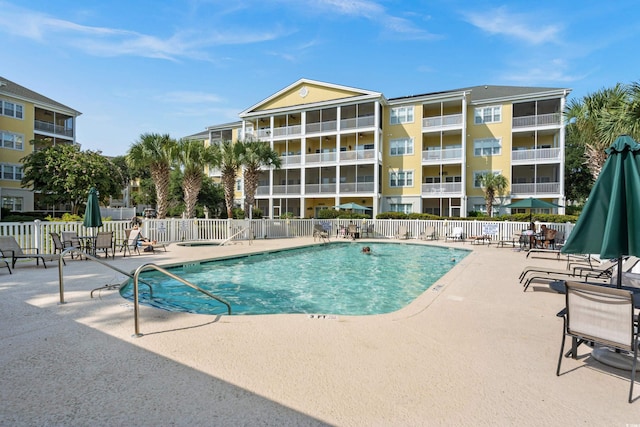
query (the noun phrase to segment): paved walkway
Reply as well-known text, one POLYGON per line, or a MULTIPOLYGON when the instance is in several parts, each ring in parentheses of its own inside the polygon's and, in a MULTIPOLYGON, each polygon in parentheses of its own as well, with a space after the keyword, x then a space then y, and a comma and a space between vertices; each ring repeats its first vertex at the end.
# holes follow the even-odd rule
MULTIPOLYGON (((640 424, 640 400, 628 405, 628 373, 607 368, 587 357, 563 362, 564 376, 554 376, 563 322, 554 315, 563 307, 563 297, 538 284, 524 294, 516 278, 524 266, 534 264, 563 267, 562 261, 529 258, 510 249, 452 243, 474 251, 408 307, 387 315, 311 319, 305 315, 233 316, 218 317, 173 313, 141 307, 141 338, 135 338, 132 305, 113 291, 103 291, 91 300, 89 290, 100 285, 119 282, 122 276, 91 261, 68 261, 64 271, 66 304, 59 305, 58 268, 35 267, 35 262, 21 263, 12 275, 0 268, 0 425, 103 426, 177 426, 258 425, 281 426, 331 425, 348 426, 493 425, 561 426, 576 425, 626 426, 640 424)), ((146 261, 165 263, 313 243, 312 239, 299 238, 220 247, 168 247, 168 252, 115 259, 114 265, 129 272, 146 261)))

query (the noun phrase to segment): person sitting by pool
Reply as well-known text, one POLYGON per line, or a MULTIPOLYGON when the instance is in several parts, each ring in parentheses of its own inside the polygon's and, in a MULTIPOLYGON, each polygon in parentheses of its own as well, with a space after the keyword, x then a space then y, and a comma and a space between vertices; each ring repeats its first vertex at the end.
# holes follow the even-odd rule
MULTIPOLYGON (((138 247, 146 246, 144 250, 146 252, 152 252, 153 250, 152 246, 158 243, 157 242, 156 240, 152 241, 149 239, 143 236, 141 232, 138 235, 138 239, 136 243, 138 247)), ((139 228, 136 224, 133 228, 135 230, 139 230, 139 228)))
POLYGON ((371 253, 371 250, 369 246, 366 246, 362 248, 362 253, 366 253, 367 254, 371 253))

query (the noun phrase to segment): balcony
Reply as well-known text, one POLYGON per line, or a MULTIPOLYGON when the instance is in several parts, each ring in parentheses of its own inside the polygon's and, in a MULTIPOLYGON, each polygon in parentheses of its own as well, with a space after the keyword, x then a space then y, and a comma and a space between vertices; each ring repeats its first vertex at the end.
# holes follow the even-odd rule
POLYGON ((560 191, 560 182, 550 182, 548 183, 534 183, 512 184, 511 187, 511 193, 512 197, 521 197, 527 195, 558 195, 560 191))
POLYGON ((298 185, 279 185, 273 186, 273 194, 276 195, 300 195, 301 193, 301 185, 297 184, 298 185))
POLYGON ((52 134, 60 135, 68 137, 73 139, 74 134, 73 129, 69 129, 59 125, 54 124, 54 123, 37 120, 34 120, 34 129, 40 131, 46 132, 52 134))
POLYGON ((350 183, 340 183, 339 189, 341 194, 348 193, 372 193, 374 190, 374 182, 352 182, 350 183))
POLYGON ((422 151, 422 164, 437 164, 445 162, 451 163, 455 163, 462 162, 463 157, 462 148, 447 148, 443 149, 439 149, 422 151))
POLYGON ((422 184, 422 196, 425 197, 458 196, 462 196, 462 183, 458 182, 452 183, 428 183, 422 184))
POLYGON ((375 149, 366 149, 364 150, 358 150, 344 151, 340 152, 340 158, 339 156, 341 162, 350 162, 362 160, 374 160, 375 156, 375 149))
POLYGON ((297 154, 299 155, 284 155, 280 156, 281 164, 282 167, 299 167, 302 163, 302 155, 297 154))
POLYGON ((335 132, 337 129, 337 120, 332 120, 334 121, 329 121, 312 123, 308 123, 305 128, 307 134, 311 134, 325 132, 335 132))
POLYGON ((561 126, 561 113, 551 113, 549 114, 545 114, 529 116, 513 117, 512 122, 512 128, 525 128, 546 127, 561 126))
POLYGON ((463 122, 463 118, 462 114, 455 114, 451 115, 439 116, 431 117, 427 117, 422 119, 423 132, 429 132, 452 129, 461 129, 463 122))
POLYGON ((310 184, 305 184, 305 192, 307 195, 318 194, 336 194, 336 183, 325 184, 315 183, 310 184))
POLYGON ((560 148, 546 148, 542 149, 536 149, 518 150, 512 151, 512 164, 528 164, 543 161, 555 161, 559 162, 561 157, 561 152, 560 148))
POLYGON ((355 130, 363 128, 373 127, 375 123, 375 118, 372 114, 371 116, 365 116, 354 118, 346 118, 340 120, 340 130, 355 130))
POLYGON ((326 153, 307 154, 305 157, 306 164, 332 163, 336 163, 337 155, 336 157, 337 152, 328 152, 326 153))

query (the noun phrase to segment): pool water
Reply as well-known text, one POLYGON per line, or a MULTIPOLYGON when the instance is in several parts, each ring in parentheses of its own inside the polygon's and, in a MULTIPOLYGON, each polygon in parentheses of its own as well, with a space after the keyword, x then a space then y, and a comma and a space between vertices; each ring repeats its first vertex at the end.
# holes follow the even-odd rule
MULTIPOLYGON (((243 256, 231 259, 189 264, 168 269, 174 274, 228 301, 231 305, 233 314, 317 313, 343 315, 367 315, 393 312, 406 306, 427 289, 469 253, 467 250, 410 244, 346 242, 243 256), (361 253, 365 244, 371 248, 370 254, 361 253)), ((205 314, 227 314, 226 306, 186 286, 155 271, 142 273, 141 279, 153 286, 153 299, 151 300, 146 286, 140 286, 140 303, 173 311, 182 311, 205 314)), ((122 296, 132 300, 133 288, 131 281, 121 289, 122 296)))

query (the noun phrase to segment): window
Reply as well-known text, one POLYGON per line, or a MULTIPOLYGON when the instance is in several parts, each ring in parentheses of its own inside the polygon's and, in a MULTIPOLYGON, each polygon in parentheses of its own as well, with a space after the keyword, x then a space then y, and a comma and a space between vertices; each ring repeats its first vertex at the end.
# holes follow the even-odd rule
POLYGON ((3 130, 0 134, 0 147, 18 150, 23 150, 23 139, 24 141, 23 135, 9 132, 3 130))
POLYGON ((22 178, 22 167, 19 165, 0 164, 1 174, 1 179, 8 180, 20 181, 22 178))
POLYGON ((21 197, 6 197, 6 196, 2 198, 2 207, 8 209, 12 211, 22 211, 23 207, 23 198, 21 197))
POLYGON ((390 124, 394 124, 411 123, 414 121, 414 110, 412 105, 407 107, 400 107, 392 108, 390 112, 390 124))
POLYGON ((413 144, 413 138, 403 138, 401 139, 394 139, 390 141, 390 155, 393 156, 410 155, 414 153, 413 144))
POLYGON ((494 123, 501 122, 501 106, 494 106, 490 107, 483 107, 475 108, 474 115, 474 120, 475 124, 481 124, 494 123))
POLYGON ((413 187, 413 171, 399 171, 397 172, 391 172, 390 177, 390 187, 413 187))
POLYGON ((407 214, 412 213, 412 204, 390 204, 390 210, 393 212, 401 212, 407 214))
MULTIPOLYGON (((476 171, 473 176, 474 182, 474 188, 482 188, 481 184, 480 183, 481 178, 489 173, 488 171, 476 171)), ((501 174, 501 171, 492 171, 493 175, 497 175, 501 174)))
POLYGON ((16 104, 8 101, 0 100, 0 114, 6 116, 14 118, 23 119, 23 106, 20 104, 16 104))
POLYGON ((236 182, 236 191, 242 191, 242 181, 241 179, 237 179, 236 182))
POLYGON ((478 139, 474 140, 474 156, 486 156, 501 155, 501 139, 497 138, 485 138, 483 139, 478 139))

